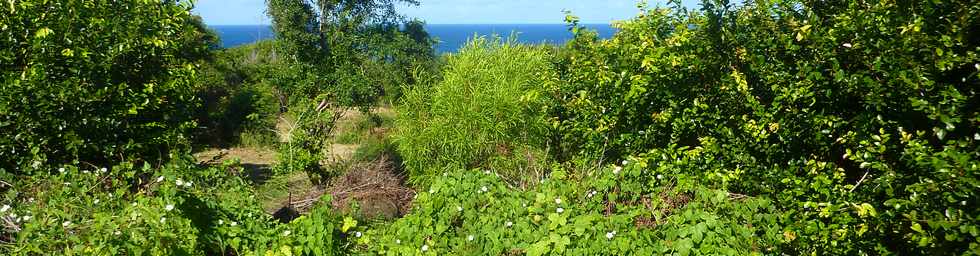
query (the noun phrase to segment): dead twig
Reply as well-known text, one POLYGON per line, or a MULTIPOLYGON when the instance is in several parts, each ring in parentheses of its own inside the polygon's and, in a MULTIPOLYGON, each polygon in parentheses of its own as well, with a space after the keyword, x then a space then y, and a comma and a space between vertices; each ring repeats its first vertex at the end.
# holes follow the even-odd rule
POLYGON ((850 189, 848 193, 850 193, 852 192, 861 185, 868 175, 870 171, 869 169, 868 171, 866 171, 859 181, 850 189))

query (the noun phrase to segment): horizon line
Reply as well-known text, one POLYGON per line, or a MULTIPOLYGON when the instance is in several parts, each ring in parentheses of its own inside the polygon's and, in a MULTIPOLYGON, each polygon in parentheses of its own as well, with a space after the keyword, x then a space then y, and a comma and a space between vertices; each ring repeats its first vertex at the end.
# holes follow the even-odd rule
MULTIPOLYGON (((425 23, 425 25, 568 25, 568 23, 425 23)), ((272 26, 272 24, 204 24, 210 26, 272 26)), ((580 25, 612 25, 612 22, 608 23, 583 23, 579 22, 580 25)))

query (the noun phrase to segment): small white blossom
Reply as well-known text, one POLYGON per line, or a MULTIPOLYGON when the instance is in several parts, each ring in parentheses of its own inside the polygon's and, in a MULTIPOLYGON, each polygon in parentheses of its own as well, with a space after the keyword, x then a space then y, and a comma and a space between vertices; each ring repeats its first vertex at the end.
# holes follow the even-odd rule
POLYGON ((556 212, 559 213, 563 213, 564 211, 564 209, 560 207, 556 209, 556 212))
POLYGON ((168 211, 170 211, 174 209, 174 205, 173 204, 169 204, 165 206, 165 210, 168 211))
POLYGON ((615 168, 614 166, 613 172, 614 174, 618 174, 622 169, 622 167, 620 166, 616 166, 615 168))
POLYGON ((846 48, 851 48, 852 46, 852 44, 848 43, 844 43, 842 46, 846 48))
POLYGON ((156 182, 161 182, 165 179, 164 178, 163 176, 159 176, 156 180, 156 182))
POLYGON ((177 179, 176 181, 176 185, 179 186, 183 186, 184 182, 180 179, 177 179))
POLYGON ((166 219, 166 217, 161 217, 160 222, 161 223, 165 223, 166 219))
POLYGON ((116 236, 121 235, 121 232, 117 230, 117 231, 114 232, 114 235, 118 235, 116 236))
POLYGON ((663 179, 663 175, 659 174, 655 177, 657 177, 657 179, 663 179))
POLYGON ((428 250, 429 246, 428 245, 424 245, 421 247, 421 251, 423 251, 423 252, 428 250))
POLYGON ((2 205, 4 206, 0 207, 0 213, 8 211, 11 207, 8 205, 2 205))
POLYGON ((95 204, 99 204, 100 203, 100 199, 96 199, 92 202, 95 204))
POLYGON ((607 239, 611 239, 613 238, 615 234, 612 232, 607 232, 606 235, 607 239))
POLYGON ((292 233, 291 232, 290 230, 286 230, 283 232, 283 236, 288 236, 292 233))
POLYGON ((463 211, 463 208, 461 206, 457 206, 456 210, 457 208, 457 212, 458 210, 459 212, 463 211))
POLYGON ((490 173, 492 172, 488 169, 483 171, 485 172, 484 173, 488 175, 492 174, 490 173))
POLYGON ((223 225, 224 223, 224 221, 223 220, 219 220, 218 223, 219 225, 223 225))
POLYGON ((509 221, 508 220, 505 224, 506 227, 511 227, 513 224, 513 222, 509 221))
POLYGON ((444 175, 444 177, 448 175, 447 172, 443 172, 442 175, 443 177, 444 175))
POLYGON ((185 183, 185 187, 191 187, 193 183, 192 181, 188 181, 185 183))
POLYGON ((362 233, 358 231, 359 232, 355 232, 355 237, 360 238, 362 235, 362 233))
POLYGON ((58 169, 59 173, 62 173, 62 175, 65 171, 66 170, 62 167, 58 169))
POLYGON ((103 173, 107 172, 107 168, 104 167, 100 169, 99 172, 103 173))
POLYGON ((432 194, 435 193, 435 190, 430 188, 428 191, 428 193, 432 194))
POLYGON ((234 226, 233 227, 238 225, 238 223, 234 221, 232 221, 230 225, 230 226, 234 226))
POLYGON ((474 240, 474 236, 473 235, 469 235, 467 238, 468 241, 472 241, 474 240))
POLYGON ((481 189, 482 192, 487 192, 488 190, 488 188, 486 186, 482 186, 481 189))
POLYGON ((630 162, 628 160, 624 160, 620 163, 625 166, 626 165, 630 162))
POLYGON ((396 244, 400 244, 401 240, 400 239, 396 239, 395 242, 396 244))
POLYGON ((555 203, 557 204, 561 204, 562 202, 563 201, 559 198, 555 198, 555 203))
POLYGON ((29 221, 32 217, 32 216, 27 215, 29 216, 23 216, 23 220, 25 221, 29 221))
POLYGON ((63 227, 69 227, 72 223, 69 221, 64 221, 62 224, 63 227))

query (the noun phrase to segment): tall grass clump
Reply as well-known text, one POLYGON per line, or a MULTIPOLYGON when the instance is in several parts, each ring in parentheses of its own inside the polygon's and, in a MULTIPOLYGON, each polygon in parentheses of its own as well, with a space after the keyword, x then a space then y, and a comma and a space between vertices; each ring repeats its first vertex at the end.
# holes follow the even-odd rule
MULTIPOLYGON (((399 117, 396 121, 395 139, 399 153, 404 157, 404 163, 414 182, 423 181, 447 168, 487 168, 517 162, 525 162, 526 169, 535 169, 545 152, 543 136, 547 129, 544 117, 540 111, 543 101, 539 94, 541 84, 551 71, 548 51, 542 48, 519 44, 512 40, 476 38, 469 42, 456 54, 448 56, 447 63, 443 69, 443 80, 428 86, 418 86, 406 91, 402 103, 397 109, 399 117)), ((525 168, 511 169, 504 176, 517 177, 525 168)))

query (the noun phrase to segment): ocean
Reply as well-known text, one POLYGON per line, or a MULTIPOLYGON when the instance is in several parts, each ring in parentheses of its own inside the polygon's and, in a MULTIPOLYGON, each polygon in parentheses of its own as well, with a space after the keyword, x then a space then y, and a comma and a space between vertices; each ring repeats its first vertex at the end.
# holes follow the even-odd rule
MULTIPOLYGON (((539 44, 543 43, 562 44, 571 39, 572 35, 566 24, 427 24, 426 28, 430 35, 439 40, 435 50, 439 53, 455 52, 460 48, 471 38, 475 36, 491 36, 495 34, 506 38, 512 34, 516 34, 518 41, 525 43, 539 44)), ((274 33, 271 27, 266 25, 236 25, 226 26, 211 26, 221 38, 222 46, 228 48, 250 43, 260 40, 274 38, 274 33)), ((610 38, 615 32, 615 28, 607 24, 586 24, 585 27, 596 30, 601 38, 610 38)))

